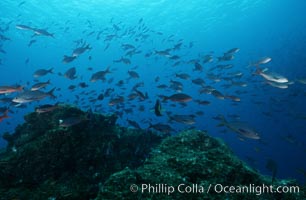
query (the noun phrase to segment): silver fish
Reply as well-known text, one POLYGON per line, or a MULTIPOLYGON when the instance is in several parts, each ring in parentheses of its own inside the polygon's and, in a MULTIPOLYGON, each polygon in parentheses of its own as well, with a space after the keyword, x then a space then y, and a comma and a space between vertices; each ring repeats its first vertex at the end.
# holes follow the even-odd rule
POLYGON ((14 98, 13 98, 12 102, 19 103, 25 103, 34 101, 38 101, 43 99, 47 97, 55 98, 55 97, 53 93, 56 88, 54 88, 48 92, 43 92, 38 90, 36 91, 25 91, 21 93, 14 98))

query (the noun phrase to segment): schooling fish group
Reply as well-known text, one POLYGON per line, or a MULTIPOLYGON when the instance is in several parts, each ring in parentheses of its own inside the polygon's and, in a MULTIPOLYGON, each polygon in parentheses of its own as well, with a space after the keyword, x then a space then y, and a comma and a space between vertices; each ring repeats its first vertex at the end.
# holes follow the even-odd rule
MULTIPOLYGON (((10 110, 23 108, 28 102, 39 101, 49 97, 53 99, 57 98, 58 102, 70 102, 82 108, 92 109, 96 112, 114 112, 120 117, 125 120, 128 125, 137 128, 145 128, 138 124, 147 124, 147 128, 152 128, 158 131, 169 133, 176 131, 174 123, 179 123, 189 127, 197 125, 197 121, 204 113, 204 106, 211 106, 210 95, 218 101, 230 101, 229 106, 237 106, 252 90, 252 85, 262 85, 261 80, 268 84, 262 86, 269 90, 270 86, 286 90, 294 82, 282 75, 269 70, 273 68, 271 57, 262 57, 244 68, 235 66, 232 61, 239 59, 239 52, 244 50, 236 47, 229 49, 220 54, 213 52, 205 53, 199 52, 198 56, 188 58, 184 55, 193 48, 194 44, 183 39, 176 39, 174 35, 167 36, 163 33, 149 28, 141 18, 133 27, 122 22, 114 23, 112 18, 108 27, 103 29, 93 28, 93 23, 89 20, 83 32, 83 38, 72 41, 75 45, 70 54, 64 55, 61 64, 69 65, 78 58, 88 54, 88 65, 91 65, 92 59, 100 59, 93 56, 98 46, 105 45, 103 51, 108 51, 112 46, 123 54, 114 56, 112 64, 108 64, 103 67, 91 66, 87 68, 87 73, 91 74, 90 79, 84 80, 84 69, 74 66, 64 71, 60 68, 54 67, 47 67, 33 70, 34 84, 30 85, 32 80, 28 80, 27 84, 13 85, 9 83, 0 87, 1 102, 8 105, 10 110), (160 69, 158 73, 144 78, 143 72, 147 70, 140 67, 137 61, 139 57, 145 58, 154 64, 158 62, 164 62, 167 67, 164 74, 160 69), (141 121, 128 119, 132 113, 145 113, 147 110, 146 118, 141 121), (156 39, 168 48, 158 49, 157 45, 147 49, 147 44, 156 39), (61 76, 72 82, 65 89, 63 85, 55 85, 61 76), (197 110, 192 113, 186 109, 190 105, 197 106, 197 110), (126 70, 126 78, 118 78, 116 74, 126 70), (47 92, 43 90, 52 84, 57 86, 47 92), (97 89, 94 84, 103 84, 104 90, 97 89), (67 93, 61 93, 62 89, 68 91, 71 95, 65 99, 67 93), (38 81, 45 76, 49 77, 49 81, 38 81), (89 45, 86 41, 97 40, 95 44, 89 45), (180 111, 179 106, 187 111, 187 114, 180 111), (185 90, 187 84, 193 89, 185 90), (270 65, 270 69, 261 67, 270 65), (121 64, 123 69, 117 69, 121 64), (259 80, 258 76, 264 78, 259 80), (150 112, 151 108, 155 112, 150 112)), ((240 137, 257 140, 261 138, 260 134, 248 125, 237 120, 229 122, 222 116, 212 118, 220 122, 219 126, 223 126, 236 133, 240 137)), ((36 28, 23 24, 15 24, 16 30, 25 33, 35 33, 31 36, 47 36, 57 40, 56 35, 63 36, 69 31, 69 20, 66 25, 53 33, 41 28, 36 28)), ((60 120, 59 127, 70 127, 83 121, 83 117, 73 117, 60 120)), ((48 104, 37 107, 36 112, 43 114, 59 108, 59 104, 52 105, 48 104)), ((298 83, 305 84, 304 77, 295 77, 298 83)), ((7 118, 8 109, 0 117, 1 121, 7 118)), ((28 48, 40 41, 30 40, 28 48)), ((31 63, 31 58, 26 58, 25 65, 31 63)), ((3 35, 2 40, 14 40, 3 35)), ((50 27, 48 29, 54 29, 57 27, 50 27)), ((254 100, 254 105, 259 102, 254 100)), ((0 51, 7 53, 4 49, 0 51)))

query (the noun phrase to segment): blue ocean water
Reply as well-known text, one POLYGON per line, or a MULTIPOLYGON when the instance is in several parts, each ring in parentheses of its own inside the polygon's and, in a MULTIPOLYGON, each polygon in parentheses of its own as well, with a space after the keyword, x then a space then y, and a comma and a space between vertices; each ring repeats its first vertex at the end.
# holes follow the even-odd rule
MULTIPOLYGON (((0 123, 1 134, 7 131, 13 132, 15 127, 23 122, 23 115, 34 111, 35 107, 48 103, 53 104, 57 102, 73 104, 84 110, 91 109, 102 114, 116 112, 123 115, 117 122, 123 126, 129 126, 127 119, 138 122, 143 129, 148 128, 150 123, 154 124, 159 123, 168 124, 177 131, 194 127, 201 130, 207 130, 210 135, 221 138, 228 144, 239 157, 264 174, 271 175, 265 164, 271 159, 278 165, 277 178, 294 178, 305 183, 306 122, 306 89, 305 51, 306 45, 306 18, 304 10, 306 2, 301 0, 290 1, 284 0, 237 0, 225 1, 221 0, 167 1, 149 1, 131 0, 117 1, 109 0, 103 1, 73 0, 64 2, 59 0, 45 1, 32 0, 20 1, 2 0, 0 4, 1 13, 0 22, 0 48, 1 72, 0 86, 23 85, 27 91, 37 81, 42 82, 50 80, 51 84, 44 91, 48 91, 55 87, 55 100, 48 98, 35 102, 18 105, 2 102, 0 107, 9 107, 9 117, 0 123), (286 89, 270 86, 263 77, 254 74, 256 67, 248 65, 264 57, 271 57, 271 61, 260 66, 285 76, 291 82, 286 89), (172 81, 178 81, 183 84, 182 92, 191 96, 193 100, 184 104, 176 102, 162 102, 163 117, 157 117, 153 110, 156 99, 162 100, 161 95, 168 96, 179 92, 169 88, 160 90, 157 86, 163 84, 170 87, 172 81), (243 137, 238 138, 236 133, 224 127, 217 126, 221 122, 215 119, 217 115, 222 115, 229 121, 242 121, 257 129, 261 140, 254 140, 243 137), (197 78, 202 78, 205 82, 205 86, 210 86, 225 95, 236 95, 242 100, 235 102, 228 98, 220 99, 210 94, 200 93, 202 87, 191 82, 197 78), (194 114, 196 122, 193 126, 170 121, 167 112, 171 115, 194 114), (70 56, 72 51, 84 43, 89 44, 92 49, 84 52, 70 63, 62 63, 64 55, 70 56), (16 29, 16 25, 24 25, 39 29, 44 29, 54 34, 54 38, 47 36, 33 36, 33 31, 16 29), (137 90, 148 94, 148 99, 142 100, 138 97, 130 101, 128 95, 135 92, 132 87, 142 81, 143 85, 137 90), (90 82, 90 78, 96 72, 105 70, 109 65, 111 72, 105 76, 105 81, 90 82), (240 48, 232 60, 219 62, 218 58, 232 48, 240 48), (37 78, 32 77, 36 70, 53 68, 54 73, 37 78), (76 79, 70 80, 58 74, 63 74, 71 67, 76 67, 76 79), (110 101, 119 96, 124 96, 124 102, 113 106, 108 105, 110 101), (129 44, 135 46, 135 51, 130 57, 122 44, 129 44), (97 100, 98 94, 103 94, 109 89, 115 90, 101 101, 97 100), (213 67, 232 63, 233 68, 220 70, 213 67), (186 80, 176 77, 176 73, 186 73, 191 77, 186 80), (203 67, 203 71, 194 71, 194 62, 199 62, 203 67), (139 75, 138 79, 130 78, 128 71, 136 71, 139 75), (214 61, 204 63, 204 55, 211 55, 214 61), (199 105, 195 100, 209 101, 210 105, 199 105), (232 78, 231 73, 242 73, 242 78, 232 78), (247 87, 237 86, 232 82, 246 83, 247 87), (120 58, 127 58, 132 63, 119 62, 120 58), (156 53, 168 49, 169 54, 163 55, 156 53), (85 82, 89 87, 80 87, 79 82, 85 82), (71 85, 75 85, 77 89, 71 90, 67 88, 71 85), (174 46, 180 44, 180 48, 173 50, 174 46), (118 85, 118 81, 123 81, 122 86, 118 85), (203 115, 195 113, 202 111, 203 115)), ((12 93, 1 97, 15 97, 19 93, 12 93)), ((2 140, 0 143, 3 148, 6 143, 2 140)))

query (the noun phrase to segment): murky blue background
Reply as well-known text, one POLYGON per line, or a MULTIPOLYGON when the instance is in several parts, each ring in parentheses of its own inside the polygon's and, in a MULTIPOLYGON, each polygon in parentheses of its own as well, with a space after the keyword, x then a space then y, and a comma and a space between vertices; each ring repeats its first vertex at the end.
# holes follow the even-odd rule
MULTIPOLYGON (((221 0, 167 1, 151 1, 129 0, 120 1, 108 0, 98 1, 90 0, 66 1, 54 0, 48 1, 30 0, 24 1, 2 0, 0 4, 1 15, 0 20, 1 34, 9 38, 9 41, 0 40, 0 47, 7 53, 0 53, 1 65, 0 86, 20 84, 28 88, 34 84, 33 72, 41 68, 54 68, 54 73, 38 79, 41 81, 51 80, 52 85, 48 86, 47 91, 54 87, 62 89, 55 92, 57 99, 53 101, 46 99, 39 102, 28 104, 26 108, 19 108, 1 102, 1 107, 9 105, 11 118, 3 120, 0 124, 0 134, 6 131, 12 132, 17 125, 23 122, 23 116, 27 113, 32 112, 36 106, 48 103, 62 102, 74 104, 84 110, 91 108, 101 113, 123 112, 122 107, 117 108, 108 106, 109 97, 100 102, 92 103, 88 101, 109 88, 115 88, 112 96, 121 95, 127 97, 132 87, 138 82, 145 81, 141 91, 149 93, 149 100, 139 102, 139 100, 125 101, 124 108, 132 108, 134 113, 126 114, 117 122, 124 126, 129 126, 125 119, 135 120, 144 128, 148 127, 147 121, 154 123, 168 123, 168 117, 157 118, 152 111, 157 95, 170 95, 175 91, 156 89, 159 84, 169 85, 170 80, 181 81, 184 86, 183 92, 195 98, 212 102, 207 106, 202 106, 190 101, 185 108, 179 105, 172 107, 170 102, 163 104, 163 111, 171 111, 175 114, 193 114, 197 111, 202 110, 205 114, 196 118, 195 128, 208 131, 210 135, 222 138, 233 150, 241 158, 264 174, 271 174, 265 167, 267 159, 274 159, 278 165, 278 178, 295 178, 302 182, 306 178, 299 172, 306 169, 305 154, 306 120, 306 85, 298 83, 297 78, 306 78, 306 17, 305 10, 306 2, 302 0, 237 0, 225 1, 221 0), (218 64, 215 58, 234 47, 240 48, 233 61, 227 62, 235 65, 229 72, 239 71, 244 73, 241 80, 248 84, 243 88, 235 86, 228 88, 222 87, 223 81, 215 83, 207 78, 208 69, 218 64), (232 132, 221 133, 224 128, 217 126, 218 122, 211 118, 220 114, 224 115, 230 121, 229 115, 238 115, 241 121, 247 122, 259 132, 261 137, 260 141, 246 139, 242 141, 232 132), (272 57, 272 61, 264 66, 287 77, 295 83, 285 90, 268 86, 262 77, 252 75, 255 70, 246 66, 264 56, 272 57), (200 87, 192 84, 190 80, 181 80, 175 77, 174 73, 187 73, 193 78, 201 78, 224 94, 235 94, 236 90, 243 91, 239 96, 242 100, 235 105, 229 100, 220 100, 210 95, 198 93, 200 87), (170 61, 166 58, 158 56, 144 57, 148 53, 172 47, 179 41, 183 41, 183 48, 177 52, 182 63, 176 67, 172 66, 175 61, 170 61), (71 63, 67 64, 62 63, 63 55, 69 55, 76 46, 74 41, 82 39, 92 47, 91 51, 85 53, 71 63), (124 52, 120 46, 124 43, 133 44, 142 53, 132 56, 130 65, 112 62, 121 58, 124 52), (15 29, 17 23, 45 29, 54 34, 55 38, 40 36, 32 38, 32 32, 15 29), (204 72, 193 72, 194 65, 187 62, 210 53, 215 59, 213 63, 204 64, 204 72), (90 83, 89 79, 94 72, 105 69, 111 65, 112 73, 106 76, 107 80, 114 78, 113 83, 101 82, 90 83), (124 36, 124 31, 138 26, 140 18, 148 29, 147 38, 137 40, 137 34, 124 36), (56 74, 66 72, 71 67, 76 67, 78 79, 70 80, 56 74), (127 71, 138 65, 136 70, 140 76, 140 80, 125 81, 129 77, 127 71), (119 25, 121 35, 110 41, 105 41, 106 36, 114 33, 113 24, 119 25), (69 85, 77 85, 81 82, 86 82, 90 87, 67 90, 69 85), (116 84, 120 80, 125 80, 124 89, 120 89, 116 84), (29 48, 28 42, 33 39, 37 41, 29 48), (142 104, 146 109, 142 112, 137 109, 142 104), (98 31, 103 31, 101 38, 97 39, 98 31), (157 76, 161 78, 157 84, 154 80, 157 76), (77 100, 75 95, 79 95, 84 100, 77 100), (94 71, 88 71, 87 67, 92 67, 94 71), (29 64, 24 63, 29 58, 29 64), (100 105, 99 110, 94 106, 100 105)), ((179 130, 190 127, 172 122, 171 126, 179 130)), ((0 145, 5 146, 3 139, 0 145)))

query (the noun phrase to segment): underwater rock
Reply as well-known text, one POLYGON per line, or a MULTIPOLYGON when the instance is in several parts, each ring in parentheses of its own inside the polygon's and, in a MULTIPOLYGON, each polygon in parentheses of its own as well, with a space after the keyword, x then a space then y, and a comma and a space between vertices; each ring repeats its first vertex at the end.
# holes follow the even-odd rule
POLYGON ((25 116, 25 123, 17 127, 15 133, 10 135, 6 134, 4 138, 9 142, 6 151, 0 154, 0 199, 47 199, 53 197, 57 199, 88 199, 97 197, 99 189, 99 183, 105 181, 110 175, 127 167, 133 169, 140 166, 149 154, 151 148, 159 144, 163 137, 155 133, 124 128, 115 125, 117 117, 115 115, 105 116, 89 112, 84 112, 76 108, 67 106, 61 106, 60 108, 48 113, 31 113, 25 116), (60 120, 73 117, 85 118, 80 122, 64 128, 59 125, 60 120))
MULTIPOLYGON (((14 134, 5 133, 4 138, 9 142, 5 151, 0 150, 0 199, 57 199, 79 200, 94 199, 98 200, 117 199, 264 199, 305 199, 301 189, 299 196, 294 194, 265 194, 258 196, 254 194, 249 194, 201 193, 201 187, 207 188, 208 184, 237 185, 271 185, 271 178, 262 176, 257 172, 250 168, 232 154, 229 148, 222 142, 209 136, 204 132, 189 130, 172 137, 166 137, 150 131, 123 128, 116 125, 116 115, 105 116, 88 111, 84 112, 74 107, 66 106, 61 106, 52 112, 42 113, 31 113, 25 116, 25 123, 17 127, 14 134), (150 184, 157 189, 159 183, 163 187, 184 184, 199 193, 187 192, 183 193, 175 192, 169 195, 165 193, 157 194, 146 192, 131 192, 130 185, 135 184, 139 187, 143 184, 150 184), (61 121, 69 122, 63 127, 59 125, 61 121)), ((273 185, 296 185, 295 181, 275 180, 273 185)))
MULTIPOLYGON (((210 184, 217 187, 219 183, 224 186, 254 186, 271 185, 271 177, 264 177, 249 167, 232 154, 230 150, 224 143, 209 136, 203 132, 191 130, 180 133, 176 136, 166 138, 156 149, 152 151, 152 155, 145 161, 144 165, 134 170, 127 168, 119 172, 113 174, 105 183, 101 185, 100 192, 96 200, 125 199, 224 199, 304 199, 305 197, 301 190, 299 194, 261 194, 261 195, 242 193, 230 194, 214 192, 212 188, 207 194, 207 190, 210 184)), ((297 185, 296 181, 283 181, 274 181, 273 186, 284 186, 297 185)))

